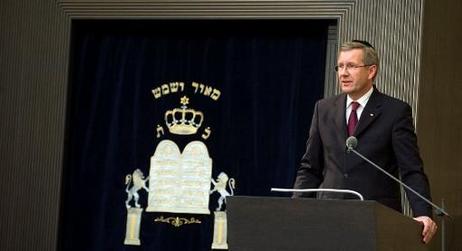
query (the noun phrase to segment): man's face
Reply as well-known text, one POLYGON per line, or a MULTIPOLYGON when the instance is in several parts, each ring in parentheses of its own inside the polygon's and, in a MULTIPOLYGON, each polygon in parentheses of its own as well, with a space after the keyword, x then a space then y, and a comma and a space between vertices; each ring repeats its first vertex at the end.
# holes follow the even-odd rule
POLYGON ((376 65, 369 66, 364 66, 363 56, 363 49, 351 49, 353 50, 344 51, 340 52, 337 63, 338 69, 338 77, 340 86, 342 91, 350 96, 353 100, 357 100, 369 90, 372 86, 372 82, 375 75, 377 69, 376 65), (356 67, 358 66, 363 66, 365 67, 356 67))

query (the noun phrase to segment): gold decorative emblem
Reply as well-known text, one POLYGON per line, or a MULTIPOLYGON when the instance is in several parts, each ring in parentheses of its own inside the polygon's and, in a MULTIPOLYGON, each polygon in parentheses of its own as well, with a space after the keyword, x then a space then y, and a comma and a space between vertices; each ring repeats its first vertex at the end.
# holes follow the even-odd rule
MULTIPOLYGON (((235 187, 235 180, 222 171, 216 179, 212 178, 212 160, 205 142, 213 133, 212 127, 204 121, 204 112, 188 107, 190 100, 185 94, 189 90, 189 94, 208 98, 217 102, 221 95, 221 91, 211 86, 196 82, 188 84, 183 82, 171 82, 160 85, 152 90, 153 98, 157 100, 170 95, 179 95, 181 106, 165 111, 163 125, 162 118, 155 124, 155 136, 159 141, 150 160, 149 173, 146 178, 141 170, 137 169, 125 177, 125 181, 127 197, 125 204, 127 211, 126 231, 124 245, 141 245, 140 235, 142 215, 146 213, 201 214, 206 215, 210 214, 209 205, 210 195, 215 192, 219 193, 218 205, 214 214, 214 231, 212 249, 227 249, 227 217, 223 207, 226 203, 226 197, 233 196, 235 187), (163 137, 168 136, 167 132, 178 135, 190 135, 197 134, 194 140, 187 143, 183 150, 173 140, 163 137), (147 207, 139 201, 142 190, 147 191, 147 207), (214 187, 210 190, 211 182, 214 187)), ((203 223, 195 217, 159 216, 153 222, 166 223, 178 228, 185 225, 203 223)))
POLYGON ((183 96, 180 101, 182 105, 181 108, 175 108, 172 110, 168 110, 165 114, 165 121, 170 133, 180 135, 189 135, 197 133, 198 128, 200 127, 203 121, 204 117, 203 113, 187 107, 189 103, 189 98, 183 96))
POLYGON ((235 183, 235 178, 229 178, 227 174, 222 171, 217 177, 216 181, 211 177, 211 181, 214 187, 210 192, 210 194, 217 192, 221 195, 218 200, 218 206, 214 213, 215 218, 214 223, 214 229, 213 238, 212 249, 228 249, 227 238, 227 215, 226 211, 221 211, 222 209, 223 203, 226 203, 226 197, 234 195, 235 183), (227 185, 231 191, 229 193, 227 190, 227 185))
POLYGON ((141 208, 127 208, 127 216, 126 231, 124 243, 126 245, 137 245, 137 246, 141 245, 140 237, 140 228, 143 209, 141 208))
POLYGON ((218 202, 218 206, 215 211, 221 211, 223 203, 224 201, 226 204, 226 197, 235 195, 234 194, 235 184, 235 179, 233 178, 230 179, 226 173, 222 172, 218 175, 216 182, 212 177, 211 181, 214 186, 214 187, 210 192, 211 195, 214 192, 218 192, 220 195, 218 202), (231 193, 230 194, 227 190, 227 186, 228 184, 231 193))
POLYGON ((157 146, 153 156, 151 157, 150 178, 147 212, 161 212, 178 213, 201 214, 210 214, 209 207, 209 199, 210 181, 212 173, 212 160, 209 155, 207 147, 202 141, 193 141, 187 144, 181 153, 176 143, 170 140, 162 140, 157 146))
POLYGON ((149 192, 149 190, 146 186, 146 183, 149 179, 149 177, 145 178, 143 172, 139 169, 137 169, 131 174, 126 175, 125 185, 126 184, 127 199, 125 203, 127 210, 126 233, 124 243, 126 245, 141 245, 141 242, 139 238, 141 221, 143 209, 138 201, 139 197, 138 191, 143 189, 149 192), (135 207, 133 209, 130 203, 133 199, 135 207))
POLYGON ((215 218, 214 219, 214 223, 213 242, 211 248, 214 249, 228 249, 227 238, 227 215, 225 211, 215 211, 214 214, 215 218))
POLYGON ((146 183, 149 179, 149 177, 145 178, 144 179, 144 175, 140 169, 136 169, 133 173, 133 174, 126 175, 126 183, 125 181, 126 187, 127 199, 125 203, 126 203, 126 209, 131 208, 130 202, 133 200, 136 208, 140 208, 140 204, 138 203, 139 197, 138 191, 142 189, 143 189, 149 193, 149 189, 146 187, 146 183), (130 187, 131 184, 131 189, 130 187))
POLYGON ((200 224, 201 222, 201 221, 193 217, 192 217, 189 219, 177 217, 172 217, 164 218, 162 215, 154 220, 155 222, 159 222, 168 223, 176 227, 179 227, 186 224, 200 224))

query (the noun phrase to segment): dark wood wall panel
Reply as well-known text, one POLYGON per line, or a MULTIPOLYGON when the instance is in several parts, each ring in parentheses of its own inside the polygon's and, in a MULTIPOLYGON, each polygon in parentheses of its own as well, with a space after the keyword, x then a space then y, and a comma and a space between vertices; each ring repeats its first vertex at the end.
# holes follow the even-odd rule
POLYGON ((0 206, 0 250, 55 250, 56 243, 59 209, 60 184, 66 91, 68 42, 68 20, 63 11, 59 9, 54 1, 16 0, 1 0, 0 5, 0 110, 1 121, 0 128, 0 188, 2 195, 0 206))
MULTIPOLYGON (((422 64, 421 81, 419 93, 419 113, 417 127, 422 154, 432 187, 433 200, 440 204, 443 198, 448 212, 456 218, 460 218, 462 214, 462 79, 460 75, 462 68, 462 52, 461 48, 462 34, 462 1, 452 0, 426 0, 424 8, 424 22, 422 52, 422 64)), ((462 243, 460 236, 462 226, 460 219, 451 221, 448 225, 447 232, 448 250, 462 250, 462 243)))

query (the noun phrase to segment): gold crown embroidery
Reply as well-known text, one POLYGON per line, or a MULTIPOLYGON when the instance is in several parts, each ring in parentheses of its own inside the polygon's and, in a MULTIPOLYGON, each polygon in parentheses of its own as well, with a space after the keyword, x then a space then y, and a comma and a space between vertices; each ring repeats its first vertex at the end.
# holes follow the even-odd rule
POLYGON ((180 103, 182 104, 181 108, 175 108, 171 110, 166 111, 165 116, 165 121, 170 133, 180 135, 189 135, 197 133, 198 128, 201 126, 204 118, 203 113, 187 107, 187 104, 189 104, 189 97, 184 96, 180 99, 180 103))

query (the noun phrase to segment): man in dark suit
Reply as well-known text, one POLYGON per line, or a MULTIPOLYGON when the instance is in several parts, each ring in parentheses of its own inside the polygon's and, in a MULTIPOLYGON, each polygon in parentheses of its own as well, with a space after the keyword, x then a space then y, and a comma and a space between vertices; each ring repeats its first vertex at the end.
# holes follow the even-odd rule
MULTIPOLYGON (((396 177, 400 175, 403 182, 430 200, 429 184, 423 169, 423 164, 419 154, 410 105, 406 103, 381 93, 376 89, 373 83, 378 71, 379 61, 376 51, 368 42, 355 40, 342 45, 339 54, 336 69, 342 94, 321 100, 316 103, 305 154, 304 153, 294 186, 294 188, 321 188, 350 189, 361 193, 365 199, 376 201, 401 212, 400 189, 397 183, 357 156, 346 152, 345 142, 348 136, 355 136, 358 140, 357 150, 396 177)), ((428 243, 436 231, 437 227, 431 217, 432 213, 431 207, 425 202, 413 194, 407 192, 414 215, 414 219, 423 224, 423 242, 428 243)), ((319 199, 340 199, 349 197, 342 194, 324 192, 316 194, 319 199)), ((296 193, 294 197, 303 196, 307 194, 296 193)))

